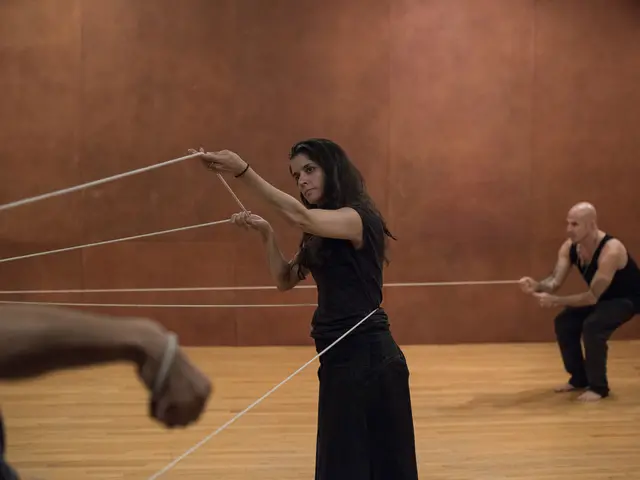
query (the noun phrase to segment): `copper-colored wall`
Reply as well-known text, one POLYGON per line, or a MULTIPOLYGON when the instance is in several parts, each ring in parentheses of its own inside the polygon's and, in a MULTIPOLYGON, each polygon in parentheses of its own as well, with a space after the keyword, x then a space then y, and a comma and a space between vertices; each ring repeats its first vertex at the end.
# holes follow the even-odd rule
MULTIPOLYGON (((399 240, 393 247, 386 282, 499 280, 548 274, 563 236, 566 209, 578 200, 591 200, 599 209, 602 227, 622 238, 640 258, 637 202, 640 102, 640 6, 634 1, 393 0, 357 1, 137 0, 30 2, 0 2, 0 132, 1 204, 185 155, 187 147, 234 148, 273 184, 295 194, 286 166, 288 147, 306 136, 329 136, 345 146, 365 174, 372 192, 399 240)), ((2 257, 111 239, 227 218, 238 209, 218 179, 192 160, 86 190, 0 213, 2 257)), ((220 225, 198 230, 0 264, 0 289, 236 286, 270 284, 258 235, 220 225)), ((406 343, 533 341, 552 339, 552 310, 541 310, 512 285, 500 286, 400 287, 386 290, 386 305, 399 341, 406 343)), ((272 308, 93 309, 117 314, 154 316, 181 334, 187 344, 307 344, 312 308, 272 308)), ((262 291, 7 296, 3 299, 112 303, 241 304, 314 302, 313 289, 285 293, 262 291)), ((273 220, 288 254, 293 253, 298 236, 231 177, 230 184, 248 208, 273 220)), ((619 338, 637 335, 640 329, 634 324, 622 328, 619 338)), ((566 291, 583 287, 574 274, 566 291)))

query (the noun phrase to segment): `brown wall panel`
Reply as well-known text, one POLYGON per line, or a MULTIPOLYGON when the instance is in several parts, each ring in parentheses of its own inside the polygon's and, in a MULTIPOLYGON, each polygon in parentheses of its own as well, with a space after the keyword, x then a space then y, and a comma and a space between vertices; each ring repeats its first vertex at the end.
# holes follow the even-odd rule
POLYGON ((633 244, 636 251, 640 248, 640 233, 637 227, 637 202, 635 191, 640 143, 636 127, 640 122, 640 90, 636 88, 640 80, 640 53, 638 48, 640 13, 637 2, 625 1, 611 3, 600 0, 581 5, 574 2, 540 2, 536 4, 535 106, 532 153, 533 199, 537 207, 534 213, 536 240, 556 237, 563 232, 566 209, 579 200, 591 200, 598 208, 602 225, 633 244))
MULTIPOLYGON (((259 173, 280 188, 297 196, 295 185, 288 171, 288 152, 294 142, 307 137, 324 137, 333 139, 342 145, 361 169, 377 202, 384 208, 388 186, 389 84, 389 30, 388 1, 368 1, 366 8, 355 2, 330 1, 319 3, 286 1, 263 3, 244 0, 237 3, 237 15, 240 20, 237 53, 238 68, 236 98, 242 100, 235 105, 233 119, 238 152, 249 160, 259 173)), ((255 213, 273 216, 266 207, 249 207, 255 213)), ((222 149, 225 141, 212 139, 222 149)), ((254 196, 250 195, 247 199, 252 206, 254 196)))
MULTIPOLYGON (((234 243, 231 239, 222 244, 218 239, 215 244, 207 242, 127 242, 84 250, 85 282, 87 288, 118 288, 222 286, 234 285, 234 264, 235 258, 234 243)), ((231 228, 228 224, 212 228, 231 228)))
MULTIPOLYGON (((79 141, 78 122, 81 100, 79 95, 80 79, 78 75, 80 43, 78 1, 62 1, 55 4, 14 2, 2 2, 0 9, 0 152, 1 203, 76 184, 81 180, 77 147, 79 141)), ((0 240, 8 242, 25 242, 32 248, 40 248, 43 242, 65 243, 78 237, 83 227, 78 217, 82 207, 80 195, 52 199, 44 208, 29 205, 17 210, 3 212, 0 224, 0 240)))
POLYGON ((523 333, 527 326, 526 320, 529 312, 521 296, 514 294, 512 285, 503 286, 433 287, 426 289, 420 287, 388 288, 385 292, 385 308, 389 315, 393 331, 401 343, 436 343, 487 342, 509 342, 531 340, 523 333))
MULTIPOLYGON (((234 2, 187 1, 177 6, 172 2, 133 2, 117 0, 113 2, 83 2, 83 126, 84 130, 82 155, 86 180, 92 180, 186 155, 189 147, 214 149, 213 140, 229 146, 233 140, 236 73, 234 49, 235 43, 234 2)), ((219 181, 198 164, 197 159, 183 162, 92 189, 85 204, 88 242, 161 230, 228 218, 237 208, 219 181)), ((211 241, 210 231, 192 230, 183 237, 211 241)))
MULTIPOLYGON (((584 200, 593 202, 598 209, 601 228, 621 238, 637 259, 640 255, 640 236, 635 186, 640 167, 638 160, 640 141, 635 125, 640 124, 640 93, 636 87, 640 79, 640 52, 638 48, 640 12, 636 1, 611 2, 596 0, 584 3, 537 1, 534 21, 536 43, 534 63, 535 67, 532 166, 533 235, 529 249, 535 274, 545 275, 551 272, 557 251, 564 237, 566 212, 574 203, 584 200)), ((586 286, 577 273, 573 272, 563 292, 574 293, 584 290, 586 286)), ((636 319, 615 334, 616 338, 637 338, 640 328, 636 319)), ((534 322, 551 325, 554 311, 543 310, 535 313, 534 322)))
POLYGON ((275 307, 261 309, 257 308, 239 309, 237 319, 238 340, 241 345, 257 346, 270 345, 306 345, 311 344, 310 331, 310 323, 313 312, 313 307, 275 307))
MULTIPOLYGON (((603 228, 621 237, 640 258, 634 182, 640 172, 637 126, 640 122, 640 39, 638 2, 473 1, 272 1, 190 0, 179 2, 69 0, 57 2, 1 2, 0 8, 0 171, 0 204, 183 156, 190 147, 235 149, 271 183, 297 197, 287 166, 290 145, 309 136, 328 137, 341 143, 364 173, 371 192, 399 241, 392 242, 386 282, 437 282, 512 280, 528 273, 540 278, 550 272, 564 235, 566 210, 575 202, 588 199, 598 206, 603 228)), ((227 219, 240 209, 217 177, 194 159, 80 192, 0 213, 0 258, 227 219)), ((271 283, 262 242, 257 234, 224 224, 179 233, 0 264, 0 285, 3 290, 28 289, 267 286, 271 283)), ((308 344, 312 307, 247 307, 254 304, 315 303, 314 288, 282 292, 272 289, 0 296, 4 299, 129 304, 235 304, 220 308, 86 307, 94 311, 156 318, 181 334, 183 343, 202 345, 308 344)), ((555 310, 542 310, 513 285, 387 287, 384 302, 401 343, 551 341, 555 310)), ((287 258, 294 254, 301 235, 232 176, 226 179, 247 208, 272 222, 287 258)), ((623 338, 640 337, 637 321, 615 334, 623 338)), ((585 286, 574 272, 563 291, 577 292, 585 286)))
MULTIPOLYGON (((0 263, 0 290, 30 290, 53 289, 83 289, 84 275, 81 251, 72 251, 57 254, 0 263)), ((15 248, 14 244, 3 242, 1 246, 2 250, 2 258, 8 259, 23 254, 24 246, 20 244, 20 248, 15 248)), ((51 250, 54 245, 50 244, 36 244, 44 251, 51 250)), ((27 297, 7 297, 3 295, 0 300, 8 299, 25 300, 27 297)))
MULTIPOLYGON (((393 247, 393 262, 388 275, 389 280, 403 282, 440 281, 451 282, 515 279, 528 270, 527 242, 530 237, 530 188, 531 76, 532 2, 425 2, 406 0, 392 3, 393 46, 391 60, 391 170, 390 215, 392 227, 399 240, 393 247)), ((527 325, 528 313, 516 288, 507 286, 450 286, 387 290, 386 295, 399 337, 408 342, 512 341, 521 339, 520 331, 527 325)))

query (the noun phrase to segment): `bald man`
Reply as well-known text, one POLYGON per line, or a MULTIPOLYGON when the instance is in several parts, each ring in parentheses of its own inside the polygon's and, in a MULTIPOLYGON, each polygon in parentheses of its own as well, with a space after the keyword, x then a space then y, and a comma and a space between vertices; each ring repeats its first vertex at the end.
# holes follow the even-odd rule
POLYGON ((622 242, 598 228, 596 208, 586 201, 575 205, 569 210, 567 218, 567 230, 568 238, 560 247, 555 268, 550 276, 539 282, 527 277, 520 279, 520 285, 523 291, 536 297, 542 307, 564 307, 555 319, 555 332, 565 369, 570 375, 569 381, 556 389, 557 393, 578 390, 585 390, 577 399, 587 402, 596 401, 608 396, 610 392, 607 377, 607 343, 613 332, 640 312, 640 269, 622 242), (588 286, 585 292, 574 295, 560 296, 554 294, 565 281, 572 266, 576 266, 588 286), (581 337, 584 343, 585 356, 582 351, 581 337))

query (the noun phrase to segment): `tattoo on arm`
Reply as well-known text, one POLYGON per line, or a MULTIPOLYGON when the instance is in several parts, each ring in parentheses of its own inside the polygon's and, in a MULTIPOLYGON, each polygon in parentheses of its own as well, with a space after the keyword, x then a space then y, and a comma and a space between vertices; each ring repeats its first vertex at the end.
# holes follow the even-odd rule
POLYGON ((558 266, 556 266, 553 271, 551 275, 544 279, 539 282, 536 291, 541 292, 549 293, 553 293, 557 287, 557 276, 559 272, 558 266))
POLYGON ((555 284, 553 276, 551 276, 546 278, 539 282, 537 287, 536 290, 538 292, 553 293, 555 289, 555 284))
POLYGON ((561 247, 560 251, 558 253, 558 259, 551 275, 538 283, 537 291, 551 294, 557 291, 563 283, 571 266, 569 256, 569 243, 565 243, 561 247))

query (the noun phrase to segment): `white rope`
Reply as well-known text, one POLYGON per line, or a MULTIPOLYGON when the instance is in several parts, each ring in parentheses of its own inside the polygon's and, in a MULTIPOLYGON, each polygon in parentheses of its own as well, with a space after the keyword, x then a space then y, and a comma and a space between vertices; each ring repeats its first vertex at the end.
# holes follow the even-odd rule
MULTIPOLYGON (((205 223, 133 236, 64 248, 0 259, 0 263, 4 263, 19 260, 80 249, 137 239, 200 228, 217 224, 230 222, 230 219, 205 223)), ((3 206, 0 206, 0 211, 4 207, 9 208, 34 201, 69 192, 82 188, 84 188, 138 173, 150 170, 165 165, 193 157, 198 155, 190 155, 133 171, 118 175, 94 182, 92 182, 38 197, 35 197, 3 206)), ((247 210, 219 172, 218 177, 223 184, 231 194, 242 210, 246 212, 247 210)))
POLYGON ((198 157, 201 154, 192 154, 152 165, 112 176, 98 180, 89 182, 72 187, 63 189, 45 194, 40 195, 5 204, 0 206, 0 211, 9 209, 46 199, 73 192, 102 184, 127 177, 133 175, 145 172, 189 159, 198 157))
POLYGON ((239 199, 235 194, 223 177, 219 172, 217 175, 220 180, 230 193, 232 195, 236 202, 244 212, 248 212, 244 206, 239 199))
POLYGON ((13 261, 23 259, 63 252, 109 244, 148 237, 200 228, 229 222, 231 220, 227 219, 182 227, 138 235, 122 238, 81 245, 53 250, 0 259, 0 263, 4 263, 13 261))
MULTIPOLYGON (((150 292, 181 292, 226 291, 243 291, 274 290, 278 288, 276 286, 268 285, 262 286, 229 286, 207 287, 159 287, 137 288, 91 289, 60 289, 38 290, 0 290, 0 295, 19 294, 61 294, 84 293, 127 293, 150 292)), ((504 285, 517 284, 519 280, 500 280, 490 281, 483 281, 419 282, 389 283, 383 285, 384 288, 405 287, 418 287, 467 286, 490 285, 504 285)), ((309 284, 307 285, 296 285, 293 289, 316 289, 316 284, 309 284)))
POLYGON ((1 300, 0 304, 40 305, 53 306, 78 307, 116 307, 139 308, 262 308, 309 307, 314 307, 318 304, 310 303, 286 304, 137 304, 115 303, 94 303, 72 302, 48 302, 26 301, 17 301, 1 300))
POLYGON ((489 285, 498 285, 517 284, 520 280, 496 280, 476 281, 470 280, 472 281, 452 281, 430 282, 410 282, 386 284, 384 286, 403 287, 413 287, 436 286, 466 286, 489 285))
POLYGON ((316 355, 288 377, 270 390, 265 394, 246 408, 213 432, 174 460, 160 471, 148 478, 148 480, 155 480, 168 471, 211 439, 217 435, 249 411, 260 403, 270 395, 304 369, 318 358, 323 355, 345 337, 366 320, 376 312, 379 308, 376 308, 321 352, 316 355))

